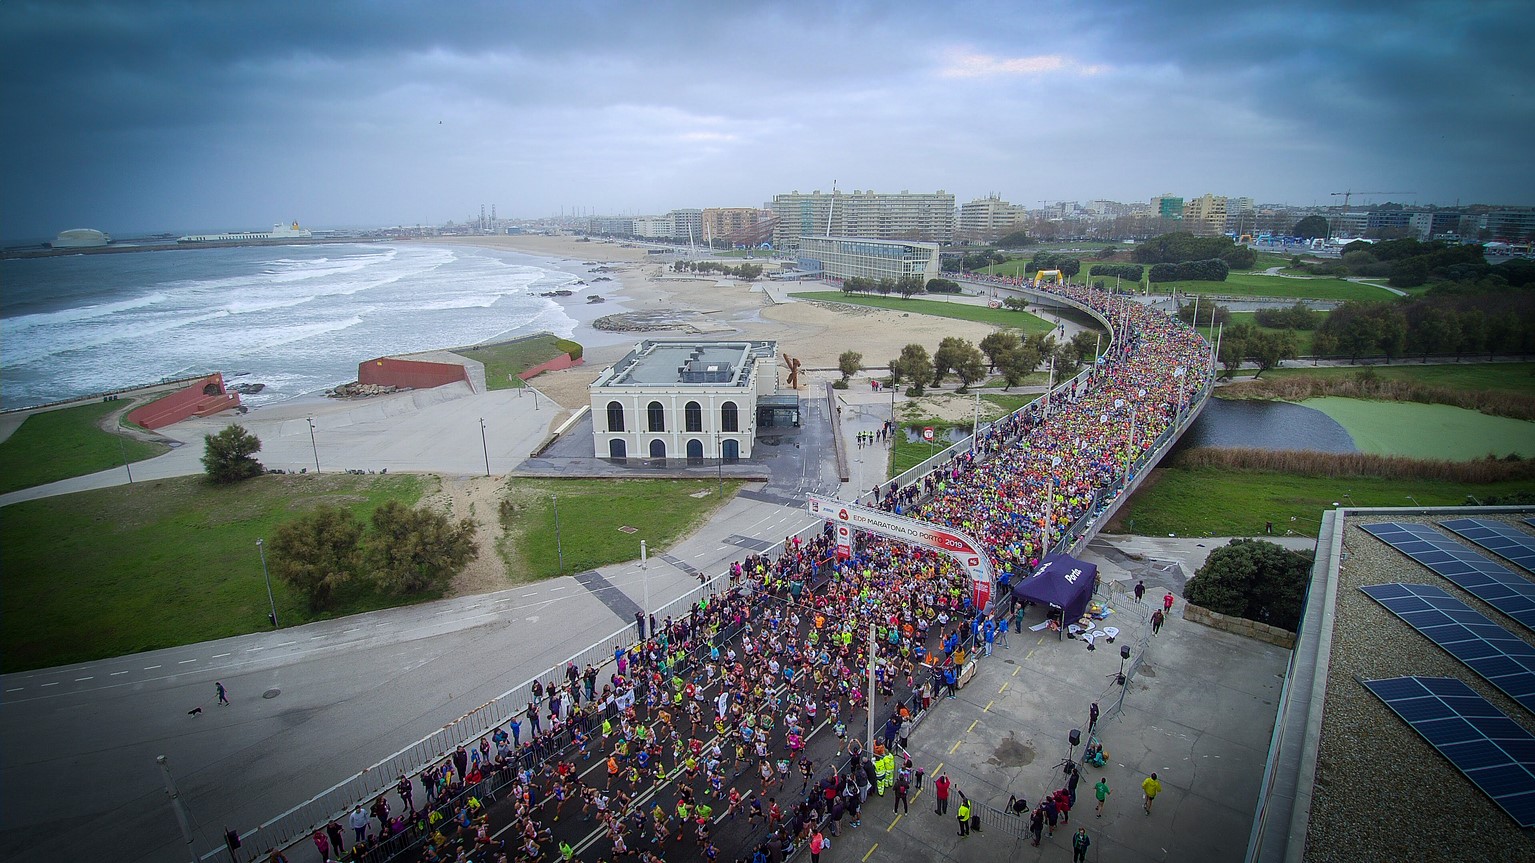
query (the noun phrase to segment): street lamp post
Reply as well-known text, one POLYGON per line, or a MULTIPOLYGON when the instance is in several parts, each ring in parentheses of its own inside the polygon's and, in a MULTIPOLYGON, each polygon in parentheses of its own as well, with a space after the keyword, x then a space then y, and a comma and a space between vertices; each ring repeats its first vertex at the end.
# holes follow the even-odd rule
POLYGON ((553 506, 554 522, 556 536, 559 574, 563 575, 563 556, 562 543, 558 510, 557 495, 551 496, 553 506))
POLYGON ((278 622, 275 610, 275 600, 273 596, 267 564, 264 555, 264 539, 258 538, 256 542, 260 556, 262 565, 264 578, 269 598, 270 614, 270 619, 274 628, 278 628, 278 622))
POLYGON ((318 458, 317 445, 315 437, 315 426, 313 418, 306 418, 309 428, 317 476, 321 473, 320 466, 318 458))
POLYGON ((129 484, 133 483, 130 465, 125 446, 121 435, 117 435, 117 437, 125 468, 127 472, 127 477, 129 484))
POLYGON ((488 445, 486 441, 486 425, 484 419, 480 417, 479 421, 482 438, 482 449, 484 452, 486 473, 486 477, 490 477, 490 467, 488 457, 488 445))

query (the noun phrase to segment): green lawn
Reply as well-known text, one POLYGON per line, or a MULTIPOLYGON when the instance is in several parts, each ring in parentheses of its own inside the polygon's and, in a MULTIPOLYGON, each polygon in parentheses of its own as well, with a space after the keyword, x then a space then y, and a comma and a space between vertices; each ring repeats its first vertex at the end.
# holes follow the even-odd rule
POLYGON ((638 559, 640 540, 646 540, 653 558, 700 525, 739 488, 739 482, 726 479, 722 498, 717 480, 627 479, 586 479, 550 480, 520 478, 511 479, 505 493, 513 508, 500 549, 513 581, 553 577, 560 574, 559 549, 563 549, 563 573, 573 574, 601 566, 638 559), (558 543, 555 526, 556 495, 559 521, 558 543), (621 531, 622 526, 637 528, 632 532, 621 531))
POLYGON ((980 398, 998 406, 1006 413, 1011 413, 1041 397, 1039 394, 1024 394, 983 392, 980 398))
POLYGON ((1188 294, 1211 294, 1233 296, 1255 296, 1310 299, 1343 300, 1389 300, 1397 295, 1378 287, 1332 278, 1297 279, 1251 273, 1234 272, 1224 281, 1188 281, 1152 283, 1151 290, 1156 293, 1167 293, 1175 289, 1188 294))
POLYGON ((1288 531, 1309 536, 1318 534, 1320 514, 1335 502, 1360 506, 1414 506, 1412 498, 1425 507, 1464 504, 1469 493, 1479 498, 1529 489, 1527 482, 1515 481, 1487 484, 1461 484, 1419 480, 1307 477, 1278 473, 1200 469, 1164 468, 1155 470, 1109 526, 1109 531, 1162 536, 1233 536, 1262 535, 1266 521, 1272 521, 1276 535, 1288 531))
MULTIPOLYGON (((196 477, 155 480, 6 506, 0 527, 0 611, 4 616, 0 660, 5 672, 83 661, 237 635, 268 628, 268 602, 256 539, 272 537, 279 525, 322 503, 346 506, 363 518, 389 498, 413 505, 431 480, 418 476, 359 476, 339 474, 262 476, 230 486, 213 486, 196 477)), ((280 623, 288 627, 332 614, 310 615, 305 600, 274 578, 272 585, 280 623)), ((342 593, 335 616, 401 604, 400 600, 358 585, 342 593)))
POLYGON ((797 292, 790 296, 801 299, 871 307, 990 324, 995 326, 1020 329, 1029 334, 1050 332, 1052 325, 1030 313, 963 303, 924 299, 904 299, 898 296, 890 297, 860 294, 847 294, 836 291, 797 292))
MULTIPOLYGON (((1297 356, 1308 356, 1312 355, 1315 330, 1290 330, 1294 336, 1297 349, 1297 356)), ((1285 330, 1258 326, 1256 322, 1256 313, 1250 312, 1234 312, 1229 314, 1229 322, 1233 324, 1246 324, 1254 326, 1263 332, 1285 332, 1285 330)), ((1199 331, 1207 337, 1212 343, 1215 341, 1217 329, 1206 326, 1199 326, 1199 331)), ((1264 374, 1271 375, 1272 370, 1264 374)), ((1318 314, 1326 315, 1326 311, 1318 314)))
POLYGON ((546 333, 512 342, 459 351, 460 355, 481 362, 485 368, 487 390, 518 388, 526 385, 516 374, 552 359, 563 353, 571 353, 577 357, 581 356, 582 347, 578 344, 546 333))
POLYGON ((1495 416, 1448 405, 1382 401, 1334 397, 1305 399, 1301 404, 1321 411, 1339 423, 1353 437, 1356 447, 1363 452, 1423 459, 1472 460, 1492 454, 1499 457, 1514 453, 1528 457, 1535 456, 1535 422, 1495 416))
POLYGON ((130 463, 147 459, 168 451, 169 447, 103 431, 98 424, 102 417, 126 405, 124 401, 109 401, 38 413, 28 417, 10 437, 0 444, 0 493, 8 492, 121 466, 125 449, 130 463))
MULTIPOLYGON (((1368 367, 1372 373, 1383 379, 1403 379, 1438 386, 1464 390, 1477 390, 1527 395, 1535 395, 1535 362, 1509 363, 1464 363, 1422 364, 1404 360, 1391 365, 1373 365, 1368 367)), ((1300 376, 1324 378, 1338 377, 1347 378, 1360 374, 1363 368, 1357 366, 1335 366, 1329 367, 1273 369, 1263 375, 1269 378, 1300 376)))

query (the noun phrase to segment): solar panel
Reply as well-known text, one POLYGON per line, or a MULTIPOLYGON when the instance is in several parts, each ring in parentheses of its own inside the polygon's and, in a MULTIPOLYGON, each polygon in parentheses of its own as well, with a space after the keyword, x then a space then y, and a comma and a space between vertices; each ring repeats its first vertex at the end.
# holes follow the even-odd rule
POLYGON ((1433 585, 1388 583, 1365 586, 1360 589, 1499 689, 1531 711, 1535 711, 1535 647, 1492 621, 1440 587, 1433 585))
POLYGON ((1535 736, 1510 719, 1459 679, 1410 676, 1363 682, 1364 686, 1377 696, 1523 827, 1535 827, 1535 736))
POLYGON ((1477 518, 1462 518, 1438 522, 1441 526, 1500 556, 1513 562, 1527 571, 1535 572, 1535 536, 1518 529, 1508 523, 1477 518))
POLYGON ((1468 547, 1445 536, 1427 525, 1411 523, 1393 523, 1363 524, 1363 529, 1530 629, 1535 631, 1535 583, 1468 547))

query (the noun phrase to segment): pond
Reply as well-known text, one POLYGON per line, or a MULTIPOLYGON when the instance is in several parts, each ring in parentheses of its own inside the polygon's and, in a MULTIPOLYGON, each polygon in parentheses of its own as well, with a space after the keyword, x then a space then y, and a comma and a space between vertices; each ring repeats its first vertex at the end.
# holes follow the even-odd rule
POLYGON ((1303 405, 1286 402, 1211 398, 1199 418, 1178 443, 1179 448, 1200 447, 1246 447, 1270 450, 1304 450, 1345 453, 1358 451, 1353 438, 1341 424, 1323 412, 1303 405))

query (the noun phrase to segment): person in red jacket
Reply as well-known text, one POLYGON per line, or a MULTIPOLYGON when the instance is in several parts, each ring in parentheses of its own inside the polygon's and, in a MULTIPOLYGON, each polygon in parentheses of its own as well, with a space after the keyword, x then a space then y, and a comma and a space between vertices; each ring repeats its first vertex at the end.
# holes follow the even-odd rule
POLYGON ((933 782, 937 804, 936 813, 941 816, 947 814, 951 783, 946 774, 942 774, 933 782))

